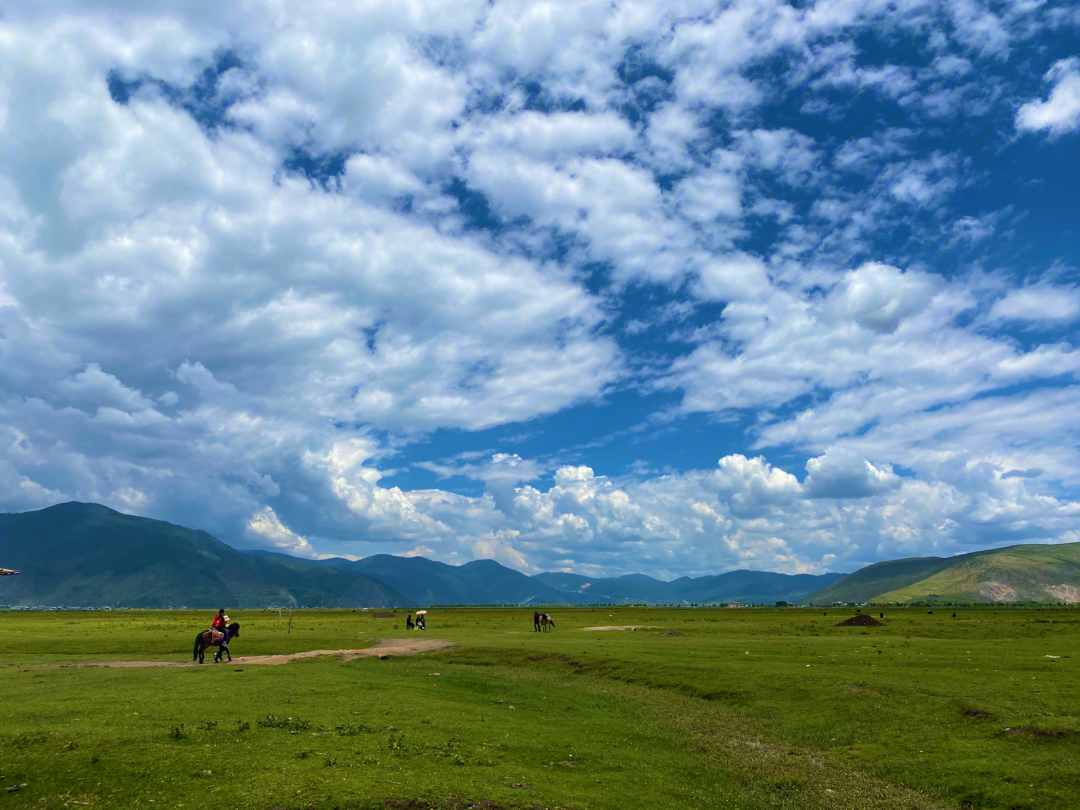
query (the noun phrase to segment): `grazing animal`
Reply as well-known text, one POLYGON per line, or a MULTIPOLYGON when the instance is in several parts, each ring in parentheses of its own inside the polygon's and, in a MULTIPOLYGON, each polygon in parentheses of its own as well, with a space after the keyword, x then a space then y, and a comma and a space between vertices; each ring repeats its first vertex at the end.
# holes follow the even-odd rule
POLYGON ((214 663, 220 663, 223 652, 231 663, 231 654, 228 647, 228 642, 232 639, 238 637, 240 626, 238 622, 234 622, 225 629, 223 638, 214 639, 214 630, 206 630, 196 636, 193 654, 193 660, 197 660, 200 664, 204 663, 204 651, 210 647, 219 647, 214 656, 214 663))
POLYGON ((543 632, 546 632, 554 627, 555 623, 549 614, 544 613, 539 615, 539 623, 543 632))

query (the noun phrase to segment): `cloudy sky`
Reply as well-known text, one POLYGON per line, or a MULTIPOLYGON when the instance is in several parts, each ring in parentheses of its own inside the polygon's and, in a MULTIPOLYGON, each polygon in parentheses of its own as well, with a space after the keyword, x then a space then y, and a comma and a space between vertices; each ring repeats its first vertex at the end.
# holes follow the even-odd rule
POLYGON ((207 530, 234 546, 275 548, 302 556, 415 553, 456 563, 488 556, 521 570, 671 576, 753 568, 791 572, 848 571, 878 559, 1080 539, 1080 285, 1080 6, 1034 0, 733 0, 415 0, 0 2, 0 511, 24 511, 75 498, 207 530))

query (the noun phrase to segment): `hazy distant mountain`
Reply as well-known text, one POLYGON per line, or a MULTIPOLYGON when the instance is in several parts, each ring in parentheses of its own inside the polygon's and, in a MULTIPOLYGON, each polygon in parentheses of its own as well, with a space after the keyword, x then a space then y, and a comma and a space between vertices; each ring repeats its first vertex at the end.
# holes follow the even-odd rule
MULTIPOLYGON (((321 561, 344 573, 365 575, 377 579, 405 595, 414 602, 422 604, 522 604, 580 603, 595 601, 582 596, 562 592, 491 560, 479 560, 456 566, 420 557, 402 557, 379 554, 355 562, 341 559, 321 561)), ((264 554, 268 552, 252 551, 249 554, 264 554)))
POLYGON ((1049 545, 1021 545, 961 555, 950 558, 911 558, 874 564, 845 577, 809 597, 807 601, 817 604, 837 602, 906 602, 910 601, 953 602, 1002 602, 1025 601, 1048 602, 1080 602, 1080 543, 1049 545))
POLYGON ((71 502, 32 512, 0 515, 0 555, 5 567, 20 569, 21 575, 0 579, 0 604, 83 606, 163 607, 168 606, 249 608, 288 604, 335 607, 409 605, 411 600, 376 580, 301 561, 250 556, 234 549, 206 533, 155 520, 121 514, 101 505, 71 502))
POLYGON ((740 570, 719 575, 694 578, 684 577, 667 583, 641 574, 628 575, 616 578, 589 578, 574 574, 554 573, 539 574, 532 577, 565 592, 587 595, 596 602, 628 603, 641 602, 682 604, 687 603, 707 604, 716 603, 772 604, 778 601, 797 602, 845 575, 841 574, 807 575, 789 575, 777 573, 740 570))

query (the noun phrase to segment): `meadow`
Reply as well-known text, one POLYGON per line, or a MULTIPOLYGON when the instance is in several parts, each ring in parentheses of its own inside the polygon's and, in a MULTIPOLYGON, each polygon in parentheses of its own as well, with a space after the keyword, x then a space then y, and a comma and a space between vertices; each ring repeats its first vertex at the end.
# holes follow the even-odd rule
MULTIPOLYGON (((226 664, 179 668, 72 668, 72 664, 118 660, 189 661, 196 632, 206 626, 213 611, 0 612, 0 670, 4 683, 0 719, 0 808, 226 807, 289 810, 304 808, 836 808, 1080 808, 1080 720, 1078 713, 1080 610, 987 608, 884 609, 883 627, 837 627, 852 609, 554 609, 555 631, 534 634, 531 608, 432 609, 424 636, 452 641, 454 649, 407 657, 315 658, 277 666, 226 664), (639 626, 639 630, 585 630, 597 626, 639 626)), ((379 620, 369 612, 338 610, 294 613, 291 634, 276 611, 231 612, 243 629, 231 646, 234 657, 363 647, 381 639, 411 638, 400 618, 379 620)))

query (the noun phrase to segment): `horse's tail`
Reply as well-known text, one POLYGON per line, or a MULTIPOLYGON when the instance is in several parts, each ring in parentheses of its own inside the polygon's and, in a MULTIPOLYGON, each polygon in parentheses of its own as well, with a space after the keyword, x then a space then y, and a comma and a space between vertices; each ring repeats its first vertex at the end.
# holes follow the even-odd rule
POLYGON ((199 653, 202 640, 202 635, 201 631, 196 637, 194 646, 193 655, 193 660, 197 660, 199 653))

